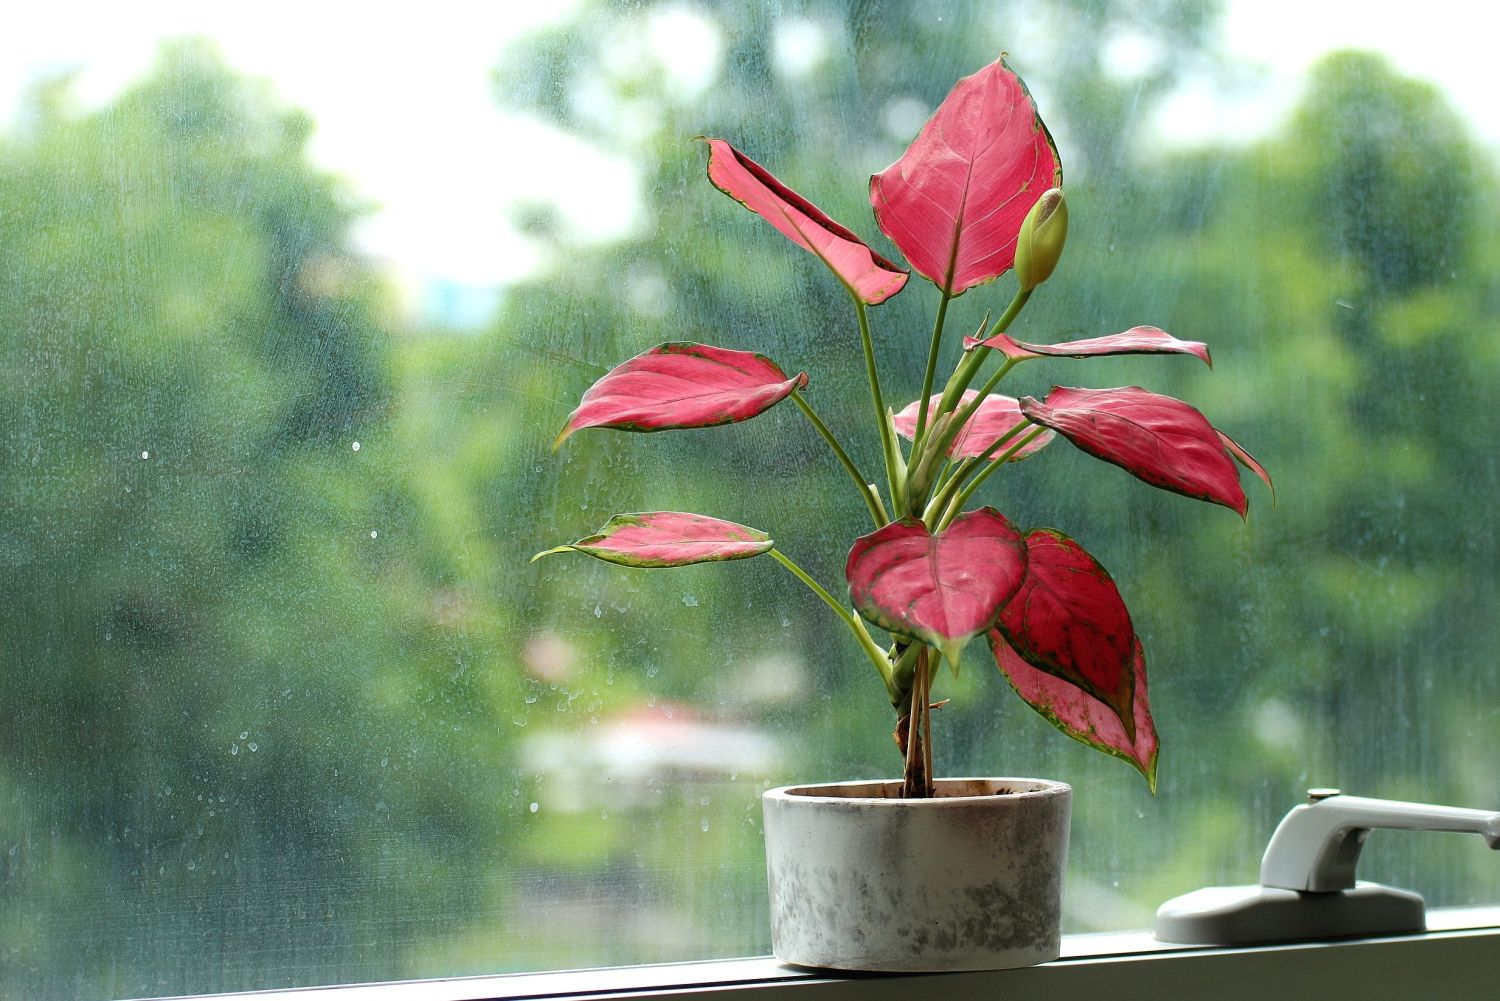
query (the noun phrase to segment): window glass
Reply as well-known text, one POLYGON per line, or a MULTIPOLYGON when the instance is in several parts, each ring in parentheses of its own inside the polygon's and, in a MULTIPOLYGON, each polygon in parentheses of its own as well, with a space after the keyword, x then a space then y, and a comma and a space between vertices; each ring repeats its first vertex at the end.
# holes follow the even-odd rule
MULTIPOLYGON (((135 996, 750 955, 769 950, 758 795, 770 785, 898 774, 883 686, 828 609, 770 559, 647 572, 537 552, 594 532, 615 512, 688 509, 758 527, 834 593, 866 514, 817 433, 788 405, 739 426, 648 436, 589 430, 551 447, 580 394, 614 364, 666 340, 760 351, 811 380, 806 395, 872 479, 880 465, 854 315, 843 292, 814 260, 706 183, 700 135, 724 136, 892 258, 868 211, 866 179, 895 160, 954 81, 1008 51, 1059 142, 1073 226, 1063 263, 1012 330, 1030 341, 1078 339, 1149 323, 1212 346, 1213 371, 1186 357, 1036 361, 1005 383, 1016 396, 1060 385, 1141 385, 1190 400, 1270 468, 1278 502, 1248 476, 1249 519, 1148 487, 1062 443, 988 481, 980 496, 1023 526, 1053 526, 1080 540, 1115 576, 1145 647, 1162 747, 1157 795, 1126 765, 1066 739, 1015 698, 978 643, 939 685, 938 773, 1058 777, 1076 788, 1066 921, 1074 932, 1146 926, 1159 901, 1202 885, 1251 882, 1270 827, 1307 787, 1500 809, 1499 539, 1494 514, 1500 359, 1494 142, 1500 137, 1480 33, 1453 29, 1467 11, 1413 21, 1396 5, 1131 2, 579 3, 523 18, 427 3, 422 24, 275 3, 241 15, 147 4, 90 19, 39 10, 0 39, 0 566, 0 997, 135 996)), ((1435 905, 1500 902, 1500 870, 1478 839, 1376 835, 1360 875, 1420 890, 1435 905)), ((916 280, 870 316, 890 403, 917 396, 937 293, 916 280)), ((954 300, 943 358, 1012 296, 1009 276, 954 300)))

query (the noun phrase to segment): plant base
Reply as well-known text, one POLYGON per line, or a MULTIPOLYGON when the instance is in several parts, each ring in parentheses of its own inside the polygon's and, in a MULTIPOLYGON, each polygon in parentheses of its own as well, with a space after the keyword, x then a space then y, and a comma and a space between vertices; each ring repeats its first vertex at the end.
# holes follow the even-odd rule
POLYGON ((934 971, 1014 968, 1046 962, 1059 956, 1062 881, 1068 841, 1071 789, 1066 784, 1034 779, 939 779, 935 799, 900 800, 900 780, 775 788, 763 794, 773 949, 782 961, 808 966, 870 971, 934 971))

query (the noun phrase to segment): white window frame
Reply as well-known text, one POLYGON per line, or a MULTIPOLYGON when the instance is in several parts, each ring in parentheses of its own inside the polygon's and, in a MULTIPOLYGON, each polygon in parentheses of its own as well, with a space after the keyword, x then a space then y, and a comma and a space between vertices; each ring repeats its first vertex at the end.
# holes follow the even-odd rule
POLYGON ((1496 989, 1495 969, 1500 962, 1500 906, 1432 910, 1425 934, 1237 948, 1189 948, 1158 944, 1146 931, 1066 936, 1061 960, 1021 970, 942 974, 841 976, 789 966, 767 958, 300 989, 200 996, 251 1001, 586 1001, 711 996, 715 999, 754 1001, 1052 1001, 1062 998, 1100 998, 1109 1001, 1171 1001, 1201 998, 1225 1001, 1322 1001, 1333 998, 1445 1001, 1487 996, 1496 989))

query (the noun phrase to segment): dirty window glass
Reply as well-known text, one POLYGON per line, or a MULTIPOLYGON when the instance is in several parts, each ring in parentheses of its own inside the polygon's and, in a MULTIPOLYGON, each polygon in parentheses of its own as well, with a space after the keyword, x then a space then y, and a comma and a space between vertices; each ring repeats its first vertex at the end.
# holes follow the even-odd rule
MULTIPOLYGON (((34 10, 0 36, 0 565, 0 997, 133 996, 750 955, 769 950, 758 794, 771 785, 896 774, 884 691, 835 617, 777 563, 763 559, 654 572, 535 552, 596 532, 617 511, 694 510, 760 528, 835 594, 866 513, 816 431, 789 405, 740 426, 649 436, 589 430, 551 447, 581 393, 614 364, 666 340, 758 351, 811 378, 807 397, 871 475, 880 462, 852 309, 819 264, 706 183, 700 135, 725 136, 891 257, 867 209, 866 178, 894 161, 954 80, 1008 51, 1053 129, 1066 171, 1072 227, 1064 262, 1012 330, 1030 341, 1070 340, 1150 324, 1211 346, 1215 367, 1169 357, 1037 361, 1005 384, 1017 396, 1061 385, 1139 385, 1190 400, 1269 467, 1277 499, 1248 477, 1249 519, 1141 484, 1062 443, 988 481, 980 497, 1025 526, 1053 526, 1079 539, 1115 576, 1145 647, 1163 754, 1156 797, 1127 765, 1067 740, 1015 697, 975 643, 960 677, 941 679, 936 754, 940 774, 1049 776, 1076 787, 1066 923, 1073 932, 1145 926, 1159 901, 1202 885, 1249 882, 1270 827, 1307 787, 1500 808, 1493 744, 1500 727, 1500 537, 1493 515, 1500 364, 1495 111, 1479 36, 1384 5, 1227 3, 576 3, 520 16, 437 2, 420 24, 276 3, 237 13, 146 3, 88 18, 34 10)), ((1377 835, 1360 875, 1420 890, 1433 905, 1500 902, 1500 875, 1479 839, 1377 835)), ((871 316, 888 402, 916 398, 937 293, 919 278, 871 316)), ((1008 276, 953 302, 943 359, 1013 292, 1008 276)))

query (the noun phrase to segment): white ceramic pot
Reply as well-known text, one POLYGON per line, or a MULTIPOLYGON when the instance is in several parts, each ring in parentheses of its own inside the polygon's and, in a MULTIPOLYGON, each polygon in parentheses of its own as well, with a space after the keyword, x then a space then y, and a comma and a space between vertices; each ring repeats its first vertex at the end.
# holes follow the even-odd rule
POLYGON ((935 971, 1014 968, 1050 961, 1059 956, 1062 882, 1068 842, 1071 790, 1067 784, 1033 779, 938 779, 935 799, 901 800, 899 780, 774 788, 763 795, 773 949, 778 958, 794 964, 852 970, 935 971))

